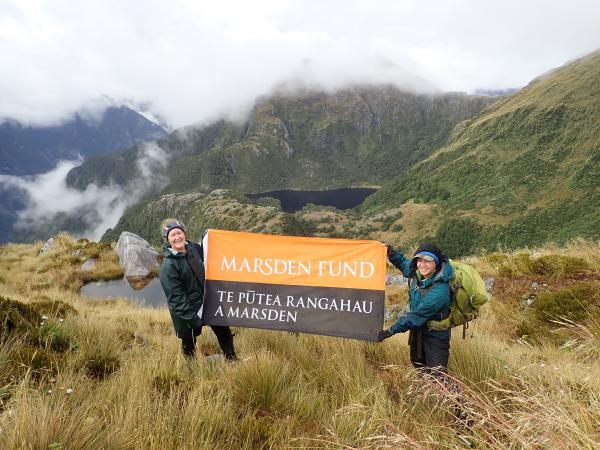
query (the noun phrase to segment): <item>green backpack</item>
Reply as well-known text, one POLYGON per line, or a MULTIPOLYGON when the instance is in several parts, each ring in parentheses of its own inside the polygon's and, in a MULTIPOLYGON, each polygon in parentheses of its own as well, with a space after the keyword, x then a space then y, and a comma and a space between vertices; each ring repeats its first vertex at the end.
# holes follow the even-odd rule
POLYGON ((450 313, 448 317, 440 321, 431 320, 427 322, 428 329, 438 331, 445 330, 459 325, 463 325, 463 340, 465 337, 469 322, 478 316, 479 308, 488 301, 489 297, 483 280, 475 268, 465 263, 461 263, 450 260, 451 265, 454 270, 454 274, 449 283, 451 293, 450 306, 450 313))

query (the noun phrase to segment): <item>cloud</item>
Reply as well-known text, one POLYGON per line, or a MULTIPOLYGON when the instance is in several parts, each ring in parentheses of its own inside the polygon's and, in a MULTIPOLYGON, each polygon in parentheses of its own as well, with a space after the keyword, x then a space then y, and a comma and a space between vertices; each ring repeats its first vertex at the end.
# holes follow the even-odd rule
POLYGON ((330 90, 354 83, 385 82, 412 89, 473 90, 523 86, 537 75, 600 47, 600 3, 594 0, 545 1, 433 0, 428 2, 385 0, 370 2, 355 0, 308 1, 292 0, 223 0, 219 2, 204 0, 146 0, 142 1, 92 0, 73 5, 72 1, 7 0, 0 5, 0 53, 5 69, 0 76, 0 119, 13 118, 31 124, 59 123, 83 105, 104 95, 145 104, 175 127, 196 123, 207 123, 223 116, 238 117, 246 112, 256 97, 293 78, 330 90))
POLYGON ((81 161, 61 161, 51 172, 31 177, 19 177, 0 174, 0 185, 17 189, 25 194, 26 208, 20 212, 14 228, 25 232, 29 229, 40 229, 60 215, 80 219, 87 228, 81 235, 97 241, 107 229, 115 226, 121 216, 128 207, 136 203, 148 192, 155 189, 160 190, 168 184, 168 177, 160 175, 162 168, 166 167, 168 160, 165 152, 154 143, 144 144, 135 167, 136 175, 128 186, 121 188, 116 185, 101 187, 91 184, 81 191, 68 187, 66 183, 66 177, 69 171, 81 163, 81 161))

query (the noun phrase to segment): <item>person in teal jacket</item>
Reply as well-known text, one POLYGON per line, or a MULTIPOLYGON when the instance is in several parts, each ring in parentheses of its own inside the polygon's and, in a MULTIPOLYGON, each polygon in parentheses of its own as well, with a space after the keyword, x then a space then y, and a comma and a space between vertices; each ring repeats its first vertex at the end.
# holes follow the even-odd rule
POLYGON ((414 366, 435 375, 447 372, 450 343, 450 329, 439 331, 429 330, 426 323, 430 320, 441 320, 449 316, 450 294, 449 282, 453 276, 453 270, 448 259, 439 248, 431 244, 423 244, 417 250, 411 259, 406 258, 400 251, 396 251, 388 244, 388 259, 396 267, 409 279, 409 303, 407 309, 389 329, 379 332, 379 341, 386 339, 397 333, 409 331, 410 359, 414 366))
MULTIPOLYGON (((193 358, 195 354, 195 347, 196 339, 201 333, 203 324, 202 315, 205 276, 202 247, 194 242, 187 240, 185 224, 177 220, 170 220, 163 229, 163 240, 165 244, 163 251, 164 259, 160 269, 159 278, 167 299, 167 303, 176 335, 182 342, 182 352, 186 358, 193 358)), ((229 360, 236 360, 233 342, 233 334, 228 326, 211 326, 213 331, 225 356, 229 360)))

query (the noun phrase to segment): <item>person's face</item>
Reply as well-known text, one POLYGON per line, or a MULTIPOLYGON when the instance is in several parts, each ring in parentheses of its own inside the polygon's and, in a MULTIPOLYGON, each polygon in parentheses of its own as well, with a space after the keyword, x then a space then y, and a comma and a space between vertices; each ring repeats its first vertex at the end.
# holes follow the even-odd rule
POLYGON ((426 259, 421 258, 417 258, 417 262, 416 262, 418 270, 424 278, 429 278, 435 271, 436 265, 434 261, 424 260, 426 259))
POLYGON ((168 241, 171 248, 179 252, 185 251, 185 247, 186 237, 184 232, 180 228, 175 228, 169 232, 168 237, 168 241))

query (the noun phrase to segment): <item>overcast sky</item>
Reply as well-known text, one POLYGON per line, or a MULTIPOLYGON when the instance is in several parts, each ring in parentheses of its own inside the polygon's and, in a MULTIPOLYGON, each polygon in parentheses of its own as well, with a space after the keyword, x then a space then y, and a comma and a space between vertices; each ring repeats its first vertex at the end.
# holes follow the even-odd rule
POLYGON ((251 0, 88 0, 80 2, 69 0, 0 0, 0 120, 11 118, 31 124, 48 124, 63 120, 83 105, 96 104, 101 96, 147 104, 174 127, 211 121, 222 115, 240 116, 256 97, 291 79, 310 85, 331 90, 351 83, 386 82, 421 91, 433 89, 467 91, 521 87, 543 72, 600 48, 600 0, 515 1, 405 0, 251 0))

